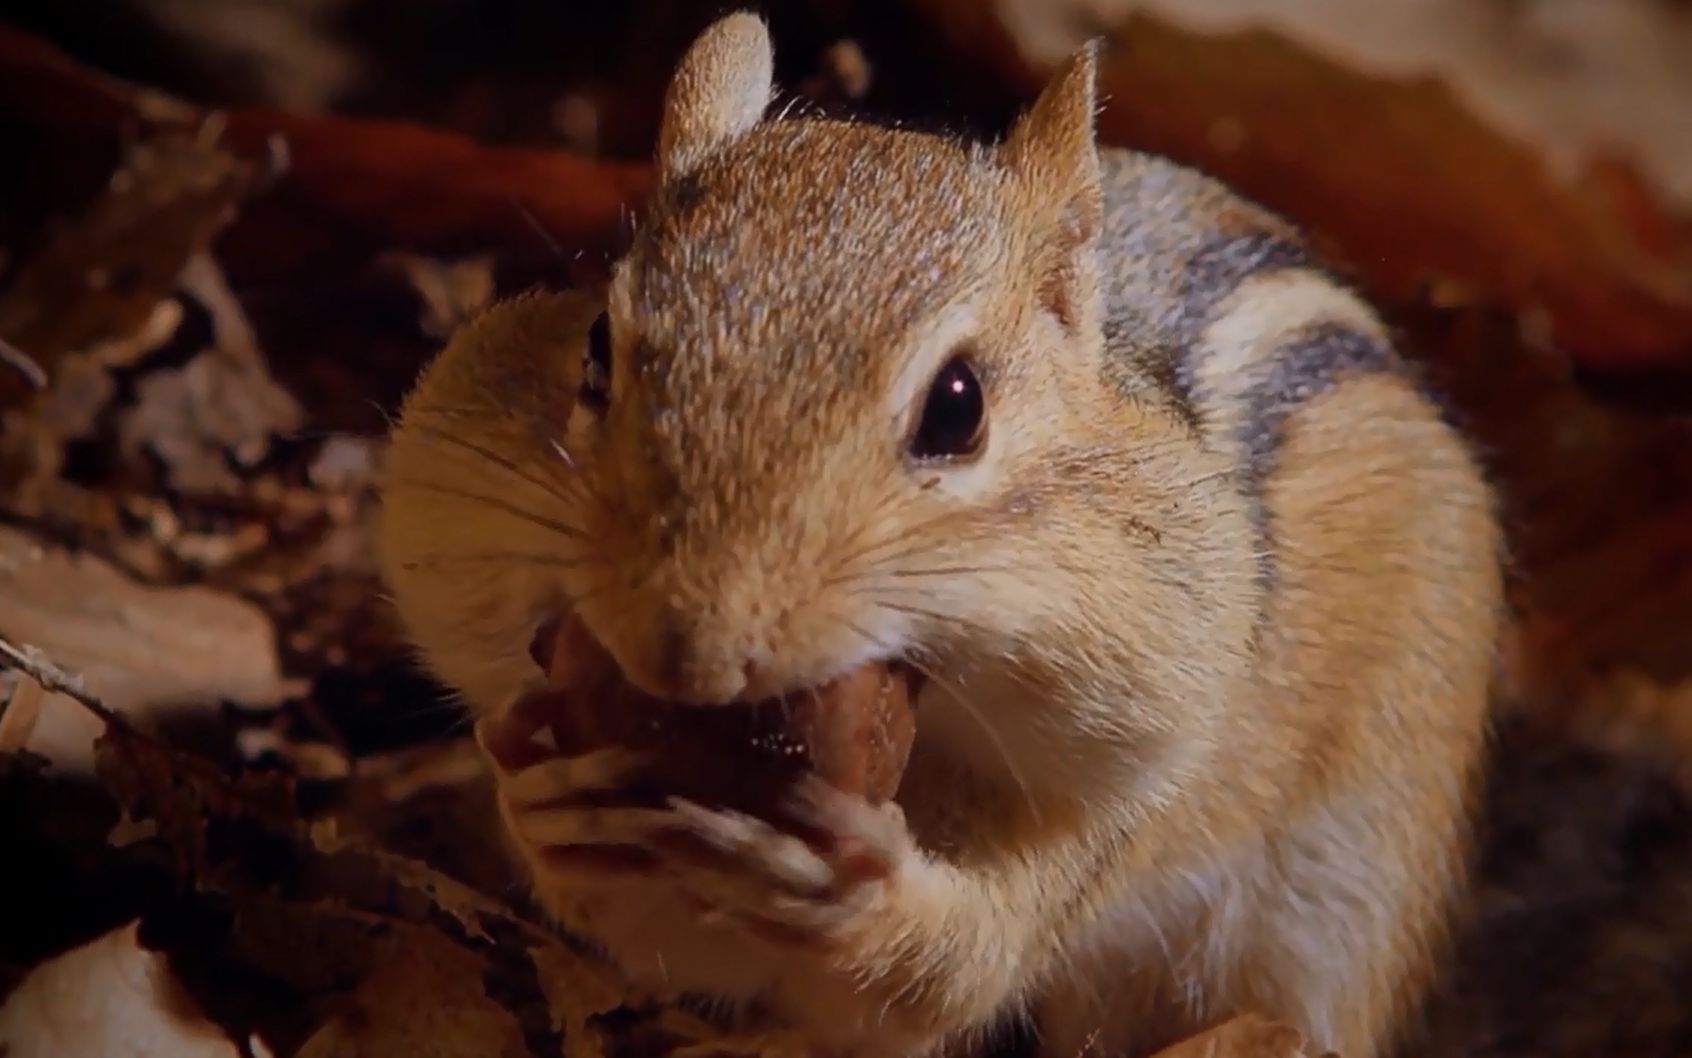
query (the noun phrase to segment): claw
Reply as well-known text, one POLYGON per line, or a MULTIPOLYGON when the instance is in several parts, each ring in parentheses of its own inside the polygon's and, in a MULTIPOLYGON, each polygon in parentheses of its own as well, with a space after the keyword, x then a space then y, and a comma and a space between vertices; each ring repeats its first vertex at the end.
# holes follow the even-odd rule
POLYGON ((584 805, 591 800, 586 795, 611 791, 626 786, 633 774, 644 762, 640 755, 615 746, 568 758, 546 760, 526 766, 503 778, 502 791, 515 809, 526 810, 584 805))
POLYGON ((828 855, 845 881, 864 881, 886 876, 893 870, 897 857, 910 844, 904 818, 896 803, 889 802, 878 808, 857 797, 844 793, 817 777, 807 776, 798 783, 783 805, 783 811, 802 825, 806 831, 820 836, 811 843, 828 855))
POLYGON ((752 866, 777 886, 815 895, 824 891, 834 882, 834 869, 799 839, 750 816, 730 811, 711 811, 679 798, 669 800, 670 808, 687 824, 690 835, 703 842, 718 854, 717 859, 752 866))

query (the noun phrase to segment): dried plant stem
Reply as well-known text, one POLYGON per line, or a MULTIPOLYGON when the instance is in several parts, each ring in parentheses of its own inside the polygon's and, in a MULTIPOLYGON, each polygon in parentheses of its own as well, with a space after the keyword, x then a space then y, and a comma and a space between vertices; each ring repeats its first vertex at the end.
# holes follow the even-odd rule
POLYGON ((27 675, 46 690, 64 694, 76 701, 107 724, 128 727, 126 721, 88 688, 80 676, 66 671, 51 661, 37 648, 27 645, 19 647, 0 636, 0 658, 8 665, 27 675))
POLYGON ((34 389, 40 390, 46 389, 49 381, 45 372, 36 360, 4 339, 0 339, 0 361, 12 367, 27 380, 34 389))

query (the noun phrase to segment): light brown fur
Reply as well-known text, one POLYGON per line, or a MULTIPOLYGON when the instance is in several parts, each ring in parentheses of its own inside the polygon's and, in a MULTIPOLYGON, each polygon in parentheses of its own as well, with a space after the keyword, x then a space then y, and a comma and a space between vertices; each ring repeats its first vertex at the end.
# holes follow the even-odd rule
POLYGON ((822 799, 827 822, 885 855, 885 876, 796 898, 761 879, 818 867, 777 832, 718 817, 685 818, 744 859, 744 870, 607 878, 559 869, 547 847, 640 834, 650 816, 535 806, 614 777, 617 762, 595 757, 503 776, 506 816, 549 907, 656 990, 699 990, 773 1011, 832 1053, 892 1058, 970 1042, 1012 1014, 1034 1012, 1049 1054, 1143 1055, 1245 1011, 1263 1013, 1352 1058, 1384 1054, 1427 978, 1462 867, 1501 592, 1491 496, 1464 446, 1404 373, 1374 315, 1309 263, 1288 227, 1198 175, 1155 159, 1093 147, 1093 52, 1078 54, 1000 147, 973 147, 911 132, 814 119, 762 120, 770 47, 758 22, 738 15, 710 30, 684 61, 665 112, 660 187, 606 298, 615 354, 604 415, 575 406, 583 335, 597 308, 578 297, 537 296, 495 308, 456 337, 409 398, 390 453, 381 550, 396 602, 431 667, 492 716, 537 675, 524 650, 538 620, 572 606, 638 685, 701 704, 808 688, 869 657, 910 657, 928 673, 912 764, 892 811, 822 799), (989 406, 987 449, 967 466, 914 466, 902 449, 933 372, 959 346, 976 356, 989 406), (786 949, 745 927, 762 914, 781 915, 807 942, 786 949))

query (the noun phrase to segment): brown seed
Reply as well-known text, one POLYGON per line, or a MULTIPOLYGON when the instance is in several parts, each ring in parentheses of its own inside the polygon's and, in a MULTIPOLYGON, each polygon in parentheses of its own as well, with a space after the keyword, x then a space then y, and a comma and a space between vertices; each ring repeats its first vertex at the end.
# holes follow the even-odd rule
POLYGON ((615 744, 648 753, 653 765, 639 780, 654 796, 677 795, 708 804, 768 815, 797 778, 809 770, 839 789, 879 805, 894 796, 914 738, 914 714, 903 668, 880 662, 867 663, 819 687, 768 700, 711 706, 680 705, 649 696, 625 682, 615 663, 579 622, 571 617, 558 623, 550 645, 537 641, 534 653, 549 658, 549 673, 557 694, 547 694, 548 721, 560 752, 571 755, 615 744))

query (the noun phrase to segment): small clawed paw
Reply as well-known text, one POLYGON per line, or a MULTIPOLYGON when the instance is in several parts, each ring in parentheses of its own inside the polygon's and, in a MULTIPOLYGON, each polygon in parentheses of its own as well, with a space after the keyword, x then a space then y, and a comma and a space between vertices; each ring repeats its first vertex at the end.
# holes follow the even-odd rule
POLYGON ((532 852, 537 867, 561 874, 596 876, 652 871, 657 861, 645 848, 653 831, 666 823, 669 814, 656 804, 643 803, 635 781, 647 763, 641 755, 615 746, 568 757, 534 738, 545 727, 548 710, 556 707, 545 692, 523 696, 508 711, 477 724, 476 738, 495 766, 496 789, 510 831, 532 852))
POLYGON ((899 808, 891 803, 877 807, 811 776, 800 781, 766 818, 674 797, 664 799, 639 779, 651 761, 634 752, 614 746, 567 757, 535 740, 556 704, 545 690, 522 697, 508 710, 477 725, 477 739, 494 763, 500 805, 513 834, 526 846, 534 866, 565 886, 639 876, 661 880, 704 921, 731 925, 785 946, 825 946, 851 918, 871 907, 915 850, 899 808))
POLYGON ((669 805, 683 831, 664 830, 656 843, 679 887, 708 920, 728 921, 779 946, 827 947, 843 927, 882 898, 912 847, 896 806, 877 808, 814 779, 807 779, 776 814, 780 825, 731 810, 714 809, 673 798, 669 805))

